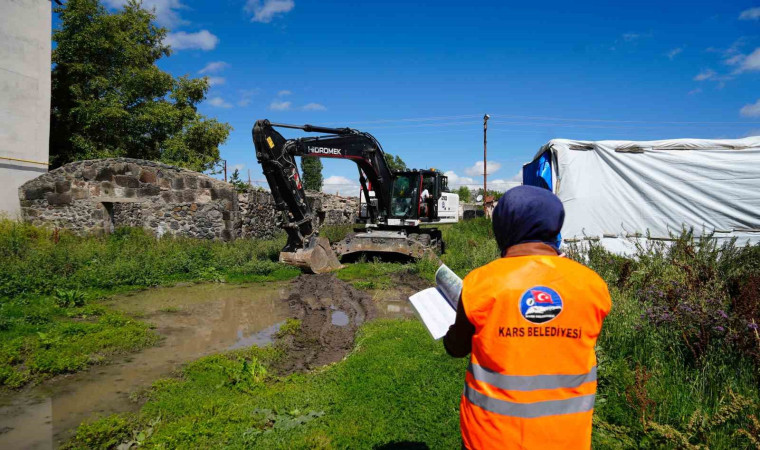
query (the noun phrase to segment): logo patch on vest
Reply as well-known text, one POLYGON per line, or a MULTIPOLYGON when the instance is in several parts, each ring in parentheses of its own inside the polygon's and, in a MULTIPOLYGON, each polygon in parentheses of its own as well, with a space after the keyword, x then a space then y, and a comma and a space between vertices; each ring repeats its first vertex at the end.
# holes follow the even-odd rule
POLYGON ((519 306, 521 315, 527 320, 532 323, 539 324, 550 321, 557 317, 561 312, 563 308, 563 303, 561 298, 557 292, 545 286, 537 286, 529 289, 522 295, 519 306))

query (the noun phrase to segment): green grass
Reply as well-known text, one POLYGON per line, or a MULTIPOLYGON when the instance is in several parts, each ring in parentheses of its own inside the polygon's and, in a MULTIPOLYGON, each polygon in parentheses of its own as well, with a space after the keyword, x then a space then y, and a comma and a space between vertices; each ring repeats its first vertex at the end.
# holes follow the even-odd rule
POLYGON ((181 379, 170 379, 157 382, 140 414, 128 427, 116 419, 107 419, 81 428, 71 447, 87 448, 90 442, 104 442, 127 429, 140 431, 150 420, 161 419, 147 443, 151 447, 180 448, 366 448, 396 442, 425 442, 432 448, 457 448, 460 444, 457 409, 462 387, 465 361, 450 359, 444 352, 439 342, 433 341, 417 321, 376 321, 363 326, 354 351, 346 360, 310 374, 293 375, 283 380, 265 377, 256 379, 244 366, 245 361, 266 364, 277 356, 274 349, 256 349, 205 358, 186 366, 181 379))
MULTIPOLYGON (((598 341, 599 387, 593 438, 594 448, 752 448, 760 438, 760 337, 748 327, 760 322, 760 247, 718 248, 685 235, 670 248, 642 248, 633 260, 612 255, 597 246, 570 253, 602 275, 610 286, 614 305, 598 341)), ((450 359, 417 321, 375 321, 362 327, 353 352, 343 361, 310 373, 278 378, 268 368, 282 355, 277 348, 249 349, 204 358, 188 365, 180 377, 156 381, 140 414, 112 416, 80 427, 72 447, 102 447, 127 442, 158 448, 216 447, 243 448, 370 448, 394 442, 422 442, 433 448, 459 448, 458 404, 466 361, 450 359)), ((281 241, 231 244, 147 238, 133 231, 109 238, 62 237, 56 245, 39 229, 8 230, 7 223, 1 233, 0 286, 6 293, 0 311, 1 367, 41 367, 49 372, 81 367, 83 355, 101 355, 150 345, 150 330, 100 307, 96 298, 104 292, 183 280, 227 281, 289 278, 297 273, 274 262, 281 241), (24 283, 13 278, 24 271, 1 263, 17 261, 34 275, 61 280, 61 285, 35 279, 24 283), (99 336, 87 351, 67 353, 66 347, 88 346, 86 336, 99 336), (142 266, 156 263, 156 274, 142 266), (116 275, 111 283, 104 282, 107 273, 116 275), (137 272, 127 277, 128 267, 137 272)), ((461 276, 498 256, 488 220, 482 219, 441 227, 448 249, 441 259, 461 276)), ((424 260, 404 265, 367 261, 346 266, 336 276, 365 290, 392 287, 393 276, 407 271, 432 281, 436 261, 424 260)), ((23 384, 14 371, 7 377, 6 385, 23 384)), ((283 332, 297 332, 298 322, 291 322, 283 332)))
POLYGON ((104 307, 100 303, 104 297, 131 290, 158 285, 168 285, 183 281, 240 283, 284 280, 297 277, 299 270, 275 262, 284 239, 260 241, 238 240, 230 243, 170 238, 156 239, 140 229, 121 229, 107 237, 80 237, 64 232, 60 233, 8 220, 0 220, 0 387, 15 388, 53 375, 78 371, 90 365, 105 362, 114 355, 135 351, 156 343, 159 337, 145 324, 104 307))

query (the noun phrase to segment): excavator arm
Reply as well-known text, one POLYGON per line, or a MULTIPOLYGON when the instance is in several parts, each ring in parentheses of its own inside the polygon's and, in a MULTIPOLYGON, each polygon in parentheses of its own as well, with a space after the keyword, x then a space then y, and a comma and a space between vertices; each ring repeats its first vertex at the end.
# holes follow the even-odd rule
POLYGON ((373 222, 387 217, 393 179, 381 146, 371 134, 348 128, 330 128, 307 125, 302 126, 272 123, 267 120, 260 120, 255 123, 252 132, 257 159, 261 165, 274 199, 276 209, 285 214, 279 225, 287 232, 288 240, 281 254, 281 261, 307 268, 317 273, 335 269, 339 264, 326 239, 318 237, 313 228, 314 215, 307 200, 296 162, 295 156, 323 157, 347 159, 354 161, 359 167, 361 186, 365 193, 365 198, 369 198, 367 184, 370 183, 378 201, 370 207, 370 216, 373 222), (307 132, 328 133, 328 135, 286 140, 275 128, 299 129, 307 132))

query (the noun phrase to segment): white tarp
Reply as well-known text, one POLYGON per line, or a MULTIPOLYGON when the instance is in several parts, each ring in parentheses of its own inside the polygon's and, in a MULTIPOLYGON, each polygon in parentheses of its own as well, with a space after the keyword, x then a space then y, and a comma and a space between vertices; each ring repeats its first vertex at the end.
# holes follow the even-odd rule
POLYGON ((683 139, 651 141, 576 141, 561 139, 552 140, 539 151, 537 158, 549 149, 552 153, 553 188, 566 208, 566 219, 561 233, 564 241, 597 237, 609 250, 627 252, 633 247, 628 237, 648 234, 654 238, 669 238, 673 233, 679 234, 683 227, 693 228, 695 234, 712 233, 719 239, 737 237, 740 244, 760 242, 760 137, 749 137, 744 139, 726 140, 683 139))

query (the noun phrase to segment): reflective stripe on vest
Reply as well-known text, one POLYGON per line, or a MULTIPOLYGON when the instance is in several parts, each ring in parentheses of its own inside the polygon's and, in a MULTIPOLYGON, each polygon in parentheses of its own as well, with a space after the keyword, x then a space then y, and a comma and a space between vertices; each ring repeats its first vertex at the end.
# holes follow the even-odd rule
POLYGON ((466 383, 464 391, 464 397, 471 403, 487 411, 498 414, 508 416, 528 419, 554 415, 577 413, 589 411, 593 409, 595 400, 595 394, 586 395, 562 400, 556 400, 527 403, 517 403, 493 398, 479 392, 466 383))
POLYGON ((518 391, 530 391, 542 389, 574 388, 591 381, 596 381, 597 377, 597 368, 595 365, 588 373, 576 375, 544 375, 526 376, 504 375, 474 363, 470 362, 468 370, 476 380, 484 382, 500 389, 518 391))

